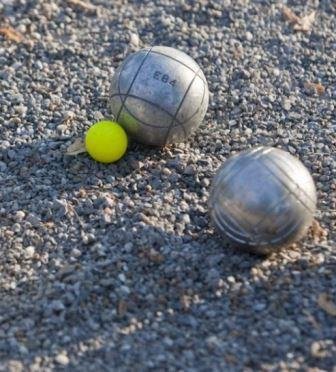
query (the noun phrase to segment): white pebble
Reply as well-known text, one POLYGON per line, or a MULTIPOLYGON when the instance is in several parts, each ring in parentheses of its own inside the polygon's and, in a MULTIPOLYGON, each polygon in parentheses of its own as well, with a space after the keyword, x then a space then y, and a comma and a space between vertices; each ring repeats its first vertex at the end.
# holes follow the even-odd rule
POLYGON ((135 47, 139 47, 140 43, 140 40, 138 34, 135 33, 131 33, 130 36, 130 44, 135 47))
POLYGON ((245 35, 247 40, 250 41, 253 39, 253 34, 252 33, 248 31, 245 35))
POLYGON ((15 216, 15 220, 18 221, 22 221, 24 219, 25 215, 26 214, 22 211, 20 210, 16 212, 15 216))
POLYGON ((67 355, 62 353, 60 354, 59 354, 55 357, 55 361, 58 363, 62 365, 66 365, 69 364, 69 359, 67 355))
POLYGON ((35 252, 35 248, 32 246, 28 246, 27 248, 26 246, 25 253, 25 257, 28 258, 32 258, 35 252))
POLYGON ((289 99, 284 99, 282 103, 283 108, 287 111, 289 111, 291 108, 291 103, 289 99))
POLYGON ((71 253, 72 253, 73 258, 74 257, 78 257, 81 256, 82 253, 79 249, 75 248, 74 248, 71 253))

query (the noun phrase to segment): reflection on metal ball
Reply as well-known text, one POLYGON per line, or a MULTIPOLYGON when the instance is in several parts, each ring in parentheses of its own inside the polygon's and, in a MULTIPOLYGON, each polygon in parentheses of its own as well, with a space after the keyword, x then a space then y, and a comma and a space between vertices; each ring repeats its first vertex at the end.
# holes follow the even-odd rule
POLYGON ((204 118, 208 105, 209 94, 206 80, 204 75, 197 63, 185 53, 170 47, 156 46, 150 48, 143 49, 127 57, 123 63, 117 69, 112 79, 110 98, 110 107, 116 121, 120 123, 131 137, 145 144, 160 146, 185 140, 190 134, 194 132, 204 118))
POLYGON ((288 246, 302 237, 312 223, 316 207, 316 192, 314 182, 309 172, 299 160, 283 150, 269 147, 260 147, 251 150, 245 151, 229 158, 221 167, 214 178, 210 194, 209 205, 210 216, 216 228, 230 245, 243 248, 255 253, 266 254, 276 251, 280 247, 288 246))

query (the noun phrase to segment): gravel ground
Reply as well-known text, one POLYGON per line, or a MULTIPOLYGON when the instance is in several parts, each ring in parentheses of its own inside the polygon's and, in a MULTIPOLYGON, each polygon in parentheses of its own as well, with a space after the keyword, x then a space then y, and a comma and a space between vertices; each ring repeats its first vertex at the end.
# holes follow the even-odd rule
POLYGON ((161 370, 173 371, 274 370, 335 370, 336 340, 335 214, 336 92, 336 6, 333 0, 288 0, 287 5, 299 15, 316 10, 316 19, 310 32, 295 32, 292 25, 283 18, 279 2, 262 0, 183 1, 161 0, 92 0, 89 5, 73 0, 2 0, 0 4, 0 27, 11 26, 25 37, 21 43, 0 35, 0 247, 0 371, 45 370, 97 371, 102 370, 132 371, 161 370), (199 131, 187 142, 163 150, 132 144, 125 158, 113 166, 97 164, 84 154, 73 157, 63 155, 69 144, 84 133, 91 123, 107 114, 107 97, 110 77, 127 54, 142 47, 159 44, 176 47, 190 54, 203 68, 211 91, 209 111, 199 131), (312 172, 318 191, 318 221, 328 235, 317 242, 312 233, 291 249, 263 258, 235 251, 222 245, 209 223, 207 204, 210 182, 217 168, 230 154, 261 144, 278 146, 299 157, 312 172), (306 83, 322 83, 315 90, 306 83))

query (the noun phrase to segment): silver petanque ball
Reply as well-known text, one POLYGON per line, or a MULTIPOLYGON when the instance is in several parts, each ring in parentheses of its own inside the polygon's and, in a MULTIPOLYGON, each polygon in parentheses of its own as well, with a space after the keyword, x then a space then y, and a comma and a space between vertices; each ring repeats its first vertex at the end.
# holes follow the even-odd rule
POLYGON ((246 249, 252 252, 263 254, 267 254, 289 245, 301 238, 306 232, 312 222, 316 208, 316 192, 314 182, 309 172, 299 160, 283 150, 270 147, 260 147, 242 152, 230 158, 221 166, 214 179, 211 189, 209 201, 209 210, 212 222, 227 242, 234 246, 246 249))
POLYGON ((120 123, 131 137, 142 143, 152 145, 161 146, 171 143, 184 141, 187 137, 197 129, 204 117, 208 106, 209 93, 205 77, 199 66, 193 59, 183 52, 169 47, 156 46, 149 48, 143 49, 128 56, 115 72, 111 82, 110 107, 116 121, 120 123))

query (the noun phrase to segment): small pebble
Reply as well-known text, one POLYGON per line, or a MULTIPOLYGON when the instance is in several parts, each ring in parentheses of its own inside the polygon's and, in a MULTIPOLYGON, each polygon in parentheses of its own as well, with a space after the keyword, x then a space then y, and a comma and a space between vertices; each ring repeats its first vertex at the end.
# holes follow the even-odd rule
POLYGON ((35 252, 35 248, 32 246, 28 246, 27 248, 26 246, 25 253, 25 257, 27 258, 31 258, 33 257, 35 252))
POLYGON ((55 361, 59 364, 64 366, 68 365, 70 361, 67 355, 62 353, 60 354, 59 354, 55 357, 55 361))

